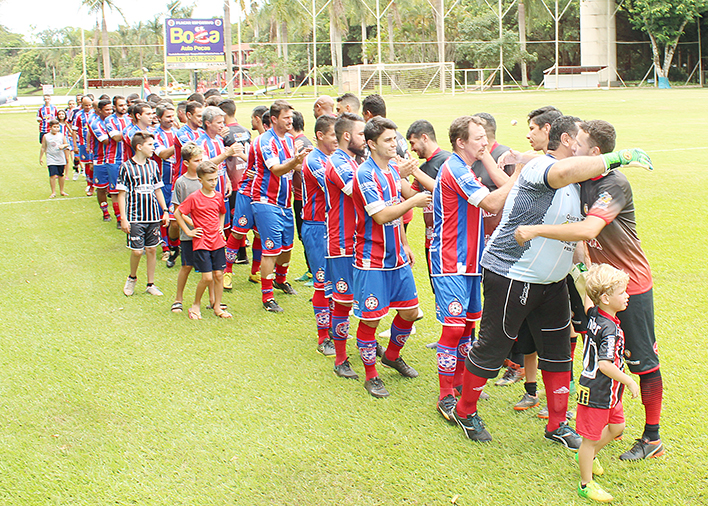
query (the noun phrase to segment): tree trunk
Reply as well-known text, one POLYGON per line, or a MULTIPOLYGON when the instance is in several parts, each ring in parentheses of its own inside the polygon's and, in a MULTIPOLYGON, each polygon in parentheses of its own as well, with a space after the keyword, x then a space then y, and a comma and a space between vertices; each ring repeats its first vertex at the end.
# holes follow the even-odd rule
POLYGON ((362 14, 361 25, 361 34, 362 46, 361 50, 362 54, 362 61, 364 64, 368 64, 368 59, 366 55, 366 50, 367 30, 366 23, 363 15, 362 14))
MULTIPOLYGON (((93 42, 93 47, 95 48, 95 52, 97 67, 97 77, 101 77, 103 75, 102 72, 101 58, 98 57, 100 52, 98 48, 99 44, 99 27, 98 18, 96 18, 96 23, 94 31, 93 42)), ((94 56, 93 54, 90 56, 94 56)))
MULTIPOLYGON (((519 0, 518 11, 518 18, 520 49, 524 52, 526 52, 526 16, 524 0, 519 0)), ((528 87, 528 76, 527 78, 528 71, 526 61, 522 59, 520 64, 521 68, 522 87, 528 87)))
POLYGON ((104 70, 104 77, 110 80, 111 76, 111 67, 108 34, 105 17, 105 3, 101 3, 102 25, 102 55, 104 70))
POLYGON ((334 85, 338 88, 340 93, 342 92, 342 72, 343 62, 342 39, 342 32, 333 9, 330 13, 330 46, 333 70, 333 75, 334 85))
POLYGON ((668 77, 668 75, 673 57, 675 51, 678 45, 679 40, 682 33, 688 21, 689 20, 685 20, 682 25, 678 32, 679 34, 672 42, 671 44, 667 44, 665 48, 665 55, 663 69, 664 77, 668 77))
MULTIPOLYGON (((281 21, 281 33, 283 49, 283 58, 286 63, 288 60, 288 29, 286 21, 281 21)), ((286 70, 284 77, 284 88, 287 93, 290 89, 289 80, 289 70, 286 70)))
POLYGON ((391 63, 395 61, 395 56, 393 38, 393 15, 391 9, 387 13, 387 21, 389 44, 389 60, 391 63))

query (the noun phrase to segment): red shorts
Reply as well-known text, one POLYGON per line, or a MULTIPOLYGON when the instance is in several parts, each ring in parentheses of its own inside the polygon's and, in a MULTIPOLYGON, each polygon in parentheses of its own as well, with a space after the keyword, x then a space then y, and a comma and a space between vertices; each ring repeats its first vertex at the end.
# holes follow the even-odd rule
POLYGON ((576 432, 584 438, 594 441, 600 441, 603 429, 610 424, 621 424, 625 422, 622 402, 620 401, 611 409, 594 408, 578 404, 576 415, 576 432))

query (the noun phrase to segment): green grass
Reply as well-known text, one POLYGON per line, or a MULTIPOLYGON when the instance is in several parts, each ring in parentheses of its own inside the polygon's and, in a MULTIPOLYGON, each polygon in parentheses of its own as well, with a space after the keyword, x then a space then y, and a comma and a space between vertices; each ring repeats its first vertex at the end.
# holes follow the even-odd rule
MULTIPOLYGON (((522 386, 486 388, 493 397, 479 409, 495 440, 483 446, 466 441, 459 430, 444 424, 434 410, 437 388, 435 354, 423 346, 439 335, 422 256, 422 221, 419 213, 409 229, 420 262, 414 268, 425 316, 403 354, 422 375, 409 381, 382 367, 381 374, 392 395, 386 400, 371 399, 360 382, 343 381, 332 374, 332 360, 318 356, 308 288, 293 298, 277 297, 286 310, 281 316, 262 312, 258 287, 247 282, 245 266, 235 266, 234 291, 224 296, 236 319, 221 322, 204 311, 205 319, 197 323, 169 312, 178 272, 158 264, 157 283, 167 295, 158 299, 139 293, 128 299, 121 294, 129 259, 124 235, 102 221, 94 199, 82 198, 45 200, 49 192, 46 169, 37 165, 36 125, 32 114, 2 114, 0 118, 5 156, 0 173, 0 227, 3 231, 0 301, 0 399, 0 505, 195 505, 250 504, 336 505, 447 504, 458 494, 457 504, 583 504, 574 491, 579 475, 571 454, 542 440, 543 423, 531 413, 512 412, 522 386)), ((665 388, 662 434, 667 450, 666 457, 630 465, 616 459, 642 431, 643 410, 639 400, 626 399, 627 428, 624 441, 611 443, 600 455, 607 474, 600 481, 623 505, 708 504, 704 411, 707 386, 703 366, 708 360, 705 344, 708 284, 705 257, 708 132, 703 106, 706 90, 615 90, 607 91, 467 94, 454 96, 400 97, 388 99, 389 115, 404 131, 412 121, 425 117, 433 122, 444 147, 448 123, 460 114, 489 111, 498 119, 500 142, 525 150, 525 114, 534 107, 551 104, 582 118, 610 120, 618 129, 618 147, 644 147, 657 167, 653 174, 627 169, 634 187, 640 233, 655 276, 656 321, 665 388)), ((304 272, 301 246, 296 242, 291 278, 304 272)), ((312 99, 292 101, 303 112, 310 132, 312 99)), ((246 125, 250 109, 262 100, 239 104, 238 116, 246 125)), ((348 343, 356 371, 364 372, 352 341, 348 343)), ((71 197, 81 196, 83 184, 68 182, 71 197)), ((191 278, 186 297, 192 295, 196 280, 191 278)), ((143 263, 139 272, 139 288, 145 280, 143 263)))

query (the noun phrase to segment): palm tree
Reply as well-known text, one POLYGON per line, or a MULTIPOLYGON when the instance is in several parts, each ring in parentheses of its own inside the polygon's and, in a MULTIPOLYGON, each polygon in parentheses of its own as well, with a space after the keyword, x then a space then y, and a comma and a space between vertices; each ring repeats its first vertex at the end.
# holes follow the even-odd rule
POLYGON ((171 0, 167 3, 166 10, 166 14, 168 18, 191 18, 195 5, 194 3, 189 6, 182 7, 181 0, 171 0))
POLYGON ((338 87, 340 92, 342 91, 342 80, 343 58, 342 37, 343 33, 348 27, 344 4, 342 0, 332 0, 330 4, 330 41, 331 57, 333 69, 334 85, 338 87))
POLYGON ((86 6, 90 14, 91 13, 98 13, 100 10, 102 23, 101 26, 101 37, 103 70, 104 78, 111 78, 111 68, 108 33, 105 13, 107 7, 110 11, 117 11, 125 21, 125 17, 119 7, 114 2, 114 0, 82 0, 82 5, 86 6))

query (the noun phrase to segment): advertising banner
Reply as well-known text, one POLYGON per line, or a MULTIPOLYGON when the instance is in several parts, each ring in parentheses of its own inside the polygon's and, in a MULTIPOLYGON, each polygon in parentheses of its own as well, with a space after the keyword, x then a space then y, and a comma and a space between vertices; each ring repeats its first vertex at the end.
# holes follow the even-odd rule
POLYGON ((215 19, 166 19, 165 24, 166 58, 167 69, 188 69, 225 68, 223 19, 217 18, 215 19))
POLYGON ((17 73, 12 75, 0 76, 0 105, 16 101, 17 99, 18 81, 21 73, 17 73))

